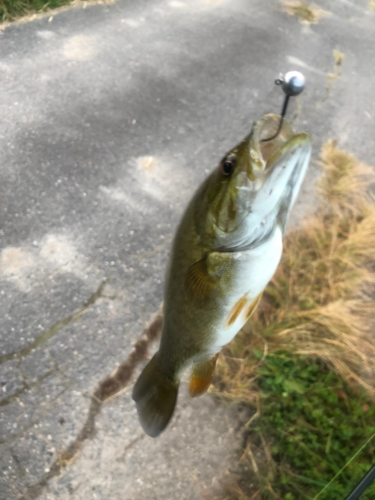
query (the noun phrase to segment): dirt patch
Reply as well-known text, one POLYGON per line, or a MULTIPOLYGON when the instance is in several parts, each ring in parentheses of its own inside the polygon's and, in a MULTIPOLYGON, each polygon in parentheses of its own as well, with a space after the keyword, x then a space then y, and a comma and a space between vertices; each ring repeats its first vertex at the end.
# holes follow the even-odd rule
POLYGON ((310 6, 307 2, 297 1, 288 1, 283 3, 283 7, 285 12, 292 16, 297 17, 299 21, 303 24, 309 25, 313 24, 317 24, 321 18, 330 14, 329 12, 325 11, 314 4, 310 4, 310 6))
POLYGON ((65 42, 63 49, 63 55, 65 59, 75 61, 88 61, 94 58, 97 52, 97 49, 94 37, 90 37, 83 35, 76 35, 65 42))
POLYGON ((86 273, 88 267, 84 257, 78 250, 74 241, 75 239, 73 235, 49 233, 39 241, 35 241, 29 245, 24 245, 17 247, 7 247, 3 249, 0 255, 0 277, 9 281, 16 285, 18 289, 25 293, 29 292, 33 288, 44 282, 46 276, 56 275, 63 273, 71 273, 82 279, 86 279, 86 273))
POLYGON ((328 75, 326 86, 326 94, 322 102, 328 99, 331 93, 333 86, 334 82, 341 76, 341 68, 345 58, 345 55, 337 49, 333 49, 333 56, 334 60, 333 69, 328 75))

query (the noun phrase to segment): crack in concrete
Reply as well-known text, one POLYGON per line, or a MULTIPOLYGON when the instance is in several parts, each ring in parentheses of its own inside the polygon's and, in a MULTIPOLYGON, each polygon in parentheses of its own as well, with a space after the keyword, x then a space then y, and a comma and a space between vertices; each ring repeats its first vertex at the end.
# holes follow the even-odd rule
POLYGON ((34 382, 30 383, 25 382, 24 380, 23 385, 20 389, 16 390, 14 394, 9 396, 5 398, 0 401, 0 407, 8 405, 17 400, 19 396, 35 387, 38 387, 46 378, 55 373, 58 370, 55 366, 54 368, 50 370, 44 375, 40 378, 34 382))
POLYGON ((126 454, 140 441, 144 439, 146 435, 143 433, 144 434, 140 435, 132 440, 129 444, 125 446, 124 450, 121 456, 116 459, 116 462, 124 462, 125 460, 126 454))
MULTIPOLYGON (((113 374, 103 380, 93 394, 91 400, 86 420, 77 437, 66 449, 59 453, 59 457, 51 466, 49 472, 45 473, 38 482, 27 487, 23 495, 17 500, 34 500, 38 498, 51 479, 60 475, 65 468, 73 461, 81 449, 84 442, 93 438, 96 434, 95 421, 101 410, 103 404, 127 386, 135 370, 139 363, 147 358, 149 348, 153 342, 157 340, 161 333, 163 314, 162 316, 162 305, 158 312, 152 317, 150 322, 146 327, 141 336, 135 344, 132 351, 128 357, 118 368, 113 374)), ((129 450, 134 444, 143 437, 141 436, 128 445, 129 450)))
POLYGON ((38 417, 29 424, 25 426, 18 432, 12 435, 5 439, 0 439, 0 448, 4 446, 8 445, 12 443, 19 438, 23 436, 30 429, 36 424, 38 424, 45 416, 54 402, 63 394, 69 389, 70 389, 73 384, 71 382, 61 390, 49 403, 38 416, 38 417))
POLYGON ((26 347, 16 352, 6 354, 0 356, 0 364, 4 363, 7 361, 16 359, 20 361, 30 354, 35 349, 39 347, 55 336, 59 331, 69 324, 73 323, 80 319, 101 296, 105 285, 108 279, 104 279, 94 293, 86 300, 78 311, 67 317, 57 322, 47 330, 43 331, 40 335, 36 337, 34 341, 26 347))
POLYGON ((11 455, 16 465, 17 471, 18 476, 21 478, 25 476, 26 472, 24 468, 22 466, 20 461, 16 455, 13 451, 14 450, 10 450, 11 455))

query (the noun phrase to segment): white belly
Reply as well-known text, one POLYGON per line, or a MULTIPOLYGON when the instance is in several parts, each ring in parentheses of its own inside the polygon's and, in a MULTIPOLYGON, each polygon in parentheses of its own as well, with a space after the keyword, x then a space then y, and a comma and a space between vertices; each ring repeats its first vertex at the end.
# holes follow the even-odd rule
POLYGON ((254 301, 265 288, 277 269, 282 253, 282 233, 281 228, 277 227, 272 237, 266 242, 258 247, 248 251, 235 253, 234 258, 239 260, 240 264, 233 288, 229 297, 216 326, 215 342, 209 347, 209 354, 213 355, 220 351, 223 346, 230 342, 243 326, 247 320, 246 317, 247 307, 241 312, 232 325, 228 326, 228 318, 230 312, 240 299, 246 298, 249 305, 254 301))

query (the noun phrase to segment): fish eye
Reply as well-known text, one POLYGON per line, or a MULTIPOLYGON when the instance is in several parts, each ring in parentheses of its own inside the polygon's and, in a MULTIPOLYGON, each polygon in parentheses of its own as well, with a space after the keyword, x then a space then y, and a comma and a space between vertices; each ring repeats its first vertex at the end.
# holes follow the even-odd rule
POLYGON ((236 156, 232 155, 230 156, 225 158, 221 163, 220 167, 220 171, 223 176, 227 176, 231 175, 234 170, 236 166, 237 161, 236 156))

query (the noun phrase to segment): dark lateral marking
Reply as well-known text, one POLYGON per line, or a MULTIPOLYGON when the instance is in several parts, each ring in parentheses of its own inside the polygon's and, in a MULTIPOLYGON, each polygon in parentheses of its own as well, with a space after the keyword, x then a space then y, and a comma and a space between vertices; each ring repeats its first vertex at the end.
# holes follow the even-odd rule
POLYGON ((233 325, 241 313, 243 309, 247 304, 247 302, 248 302, 246 297, 241 297, 232 308, 228 316, 226 326, 229 327, 233 325))
POLYGON ((158 312, 152 317, 150 322, 146 327, 141 336, 135 344, 132 351, 127 359, 122 363, 114 374, 104 379, 100 384, 93 394, 89 408, 87 419, 77 437, 66 449, 59 453, 59 457, 51 466, 49 472, 44 474, 38 482, 26 488, 25 493, 17 500, 33 500, 37 499, 52 478, 59 476, 69 463, 81 449, 84 442, 93 438, 96 434, 95 423, 95 419, 100 412, 103 403, 109 398, 115 395, 125 387, 127 386, 138 364, 147 358, 149 347, 160 336, 162 327, 163 315, 161 306, 158 312))

